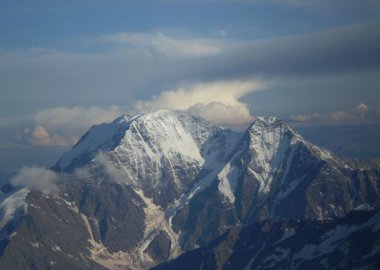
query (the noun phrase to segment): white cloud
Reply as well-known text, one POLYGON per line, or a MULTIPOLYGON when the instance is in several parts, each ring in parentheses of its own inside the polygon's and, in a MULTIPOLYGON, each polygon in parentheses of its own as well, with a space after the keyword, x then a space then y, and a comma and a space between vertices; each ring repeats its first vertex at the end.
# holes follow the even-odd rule
POLYGON ((314 121, 321 118, 323 116, 319 113, 314 113, 312 114, 300 114, 292 115, 291 114, 290 119, 297 122, 305 122, 314 121))
MULTIPOLYGON (((94 159, 94 161, 105 169, 105 171, 110 178, 110 180, 117 182, 115 183, 123 184, 127 184, 133 186, 137 184, 133 181, 133 180, 129 178, 125 170, 116 167, 107 156, 105 153, 99 152, 94 159)), ((83 172, 78 171, 82 174, 83 172)))
POLYGON ((260 81, 251 80, 245 81, 236 80, 238 81, 220 81, 209 83, 202 83, 186 88, 182 88, 175 91, 165 91, 148 101, 138 101, 135 106, 139 110, 163 109, 186 110, 191 113, 202 117, 212 122, 220 124, 244 124, 254 119, 250 114, 247 104, 240 101, 241 98, 249 93, 265 89, 266 84, 260 81))
POLYGON ((365 103, 360 103, 356 108, 357 111, 360 112, 366 112, 370 109, 369 108, 365 103))
POLYGON ((212 102, 219 102, 226 105, 237 106, 242 103, 238 100, 242 97, 251 92, 262 90, 264 87, 264 83, 260 81, 255 81, 251 80, 245 81, 235 80, 237 81, 220 81, 208 83, 201 83, 174 91, 165 91, 155 96, 153 96, 151 100, 137 102, 136 107, 139 109, 163 109, 161 108, 184 110, 196 104, 208 104, 212 102))
POLYGON ((19 171, 11 180, 11 184, 18 186, 23 186, 27 187, 31 189, 35 189, 40 191, 46 193, 54 192, 57 188, 56 184, 57 184, 60 178, 58 174, 50 170, 44 168, 36 167, 22 167, 19 171))
MULTIPOLYGON (((188 110, 196 114, 218 123, 246 121, 252 119, 247 106, 239 99, 251 91, 245 89, 241 95, 230 82, 239 82, 239 87, 250 81, 240 81, 236 79, 252 78, 261 74, 268 78, 282 80, 287 76, 296 76, 297 81, 309 74, 341 74, 351 70, 362 72, 379 68, 377 53, 378 23, 372 23, 302 36, 285 37, 258 42, 251 40, 233 40, 225 41, 197 38, 181 38, 151 33, 121 33, 102 37, 109 40, 104 49, 94 46, 98 49, 91 53, 71 52, 55 50, 37 49, 0 55, 0 79, 6 92, 0 101, 0 106, 4 115, 14 111, 13 101, 22 95, 25 105, 17 109, 20 114, 29 113, 31 109, 45 107, 52 103, 67 104, 119 104, 120 100, 132 103, 137 99, 148 99, 151 94, 175 85, 181 85, 190 81, 217 81, 223 79, 236 80, 214 83, 221 89, 227 85, 229 90, 209 90, 212 84, 197 85, 208 90, 198 92, 195 86, 164 92, 147 102, 136 103, 142 108, 152 108, 157 107, 188 110), (199 55, 208 55, 208 57, 194 57, 184 58, 168 57, 168 54, 191 56, 193 52, 199 55), (219 110, 224 112, 226 119, 220 119, 219 110), (124 50, 109 45, 119 43, 124 50), (144 52, 135 53, 142 45, 144 52), (347 59, 347 52, 356 52, 348 58, 347 59), (103 94, 106 88, 109 94, 103 94), (145 53, 150 51, 162 53, 145 53)), ((62 107, 41 111, 32 117, 33 125, 26 125, 30 129, 24 134, 20 134, 21 141, 36 145, 72 145, 92 125, 104 121, 110 121, 124 111, 113 112, 108 108, 112 115, 103 120, 105 112, 95 113, 103 107, 78 107, 72 108, 62 107)), ((267 109, 276 110, 283 105, 278 101, 266 105, 267 109)), ((368 92, 375 88, 363 77, 362 81, 369 90, 362 90, 368 92)), ((347 81, 339 77, 336 81, 337 89, 347 81)), ((0 128, 9 124, 8 120, 0 121, 0 128)), ((370 75, 371 82, 377 82, 375 77, 370 75)), ((311 83, 308 91, 313 91, 311 83)))
MULTIPOLYGON (((18 113, 28 113, 36 108, 42 108, 56 104, 119 104, 120 100, 132 103, 137 99, 147 99, 153 93, 192 81, 206 81, 226 79, 243 79, 262 75, 267 78, 281 80, 288 76, 299 80, 311 75, 336 74, 348 74, 353 71, 358 74, 369 71, 377 71, 380 63, 378 55, 379 23, 363 24, 318 33, 269 39, 260 42, 256 40, 228 38, 224 40, 195 38, 183 38, 168 36, 154 37, 160 35, 149 33, 138 33, 123 42, 123 36, 117 34, 94 38, 87 44, 75 42, 76 51, 36 49, 15 51, 10 53, 0 53, 0 80, 5 93, 0 100, 0 106, 3 116, 15 114, 14 101, 23 98, 23 106, 17 108, 18 113), (207 57, 168 57, 163 51, 169 53, 177 51, 173 47, 183 48, 184 54, 190 55, 194 51, 201 55, 207 54, 207 57), (110 39, 108 43, 98 42, 100 38, 110 39), (172 39, 177 46, 165 46, 161 44, 170 44, 172 39), (215 49, 222 52, 210 56, 215 49), (194 50, 198 45, 204 49, 194 50)), ((267 106, 276 108, 278 104, 272 103, 267 106)), ((41 125, 50 133, 49 129, 41 125)))
MULTIPOLYGON (((264 89, 265 85, 263 82, 251 80, 243 81, 238 80, 236 81, 220 81, 209 83, 196 84, 186 88, 182 88, 176 91, 165 91, 158 95, 147 101, 140 101, 136 103, 134 108, 137 110, 170 109, 187 111, 192 114, 202 117, 214 123, 227 125, 231 124, 238 125, 244 124, 253 120, 253 116, 251 116, 247 105, 239 100, 248 93, 264 89)), ((105 122, 110 122, 126 111, 121 106, 100 107, 94 106, 92 107, 62 107, 40 110, 31 117, 32 125, 23 129, 18 135, 19 141, 28 144, 38 146, 69 146, 75 144, 79 139, 91 126, 105 122)))
POLYGON ((255 118, 250 114, 247 104, 242 103, 237 106, 226 105, 222 103, 218 102, 212 102, 206 105, 202 104, 197 104, 190 107, 186 110, 191 114, 199 116, 206 119, 211 122, 218 124, 231 126, 234 125, 243 125, 247 123, 252 122, 255 118))
POLYGON ((289 118, 294 121, 299 123, 310 124, 355 124, 376 123, 380 123, 380 107, 370 107, 363 103, 359 103, 356 107, 345 110, 336 111, 328 113, 318 113, 302 115, 303 114, 293 115, 289 118))
POLYGON ((109 35, 100 38, 104 41, 117 44, 123 44, 132 46, 142 49, 154 50, 168 56, 172 56, 176 57, 180 56, 187 57, 214 55, 222 51, 222 46, 220 41, 208 39, 196 38, 179 38, 173 37, 160 33, 142 33, 123 32, 115 34, 109 35))
POLYGON ((23 133, 27 135, 30 135, 29 143, 33 145, 60 145, 62 146, 67 145, 70 143, 63 137, 58 135, 54 135, 52 136, 48 133, 44 127, 37 125, 32 132, 28 128, 24 129, 23 133))
POLYGON ((91 107, 60 107, 38 111, 33 117, 33 128, 25 128, 21 134, 19 134, 19 139, 24 142, 34 145, 41 145, 45 146, 50 145, 71 145, 77 142, 80 137, 93 125, 111 121, 123 113, 123 109, 118 106, 102 107, 95 106, 91 107))

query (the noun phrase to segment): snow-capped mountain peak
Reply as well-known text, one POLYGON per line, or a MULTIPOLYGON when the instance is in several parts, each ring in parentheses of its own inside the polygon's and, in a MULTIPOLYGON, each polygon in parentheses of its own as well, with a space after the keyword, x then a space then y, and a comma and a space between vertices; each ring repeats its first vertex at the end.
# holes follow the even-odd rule
MULTIPOLYGON (((112 122, 98 125, 91 128, 69 152, 65 153, 54 167, 59 170, 71 170, 75 167, 82 166, 87 162, 91 161, 92 156, 101 151, 106 152, 111 151, 122 144, 125 136, 131 133, 143 140, 154 140, 155 143, 160 142, 162 150, 166 147, 164 144, 171 140, 174 144, 179 139, 185 139, 180 132, 184 133, 178 119, 179 114, 170 111, 162 110, 148 112, 136 113, 132 115, 126 114, 119 117, 112 122), (144 138, 140 136, 145 136, 144 138)), ((169 144, 166 150, 171 147, 169 144)))
POLYGON ((66 171, 71 171, 84 166, 110 166, 118 169, 123 175, 123 182, 150 191, 149 195, 155 197, 157 203, 165 205, 191 188, 194 181, 201 180, 198 176, 202 171, 215 170, 216 164, 222 163, 242 134, 228 129, 213 125, 204 120, 178 111, 156 110, 129 115, 124 115, 108 124, 102 124, 91 128, 71 150, 62 156, 54 168, 66 171))
POLYGON ((282 166, 287 156, 291 154, 293 146, 303 140, 301 136, 297 134, 275 117, 258 117, 245 132, 237 132, 211 124, 204 120, 179 111, 159 110, 131 114, 125 114, 108 124, 103 124, 92 127, 70 151, 63 155, 55 167, 60 170, 71 171, 87 164, 110 165, 120 170, 123 174, 123 182, 150 191, 152 196, 165 205, 188 191, 193 195, 194 184, 199 192, 212 183, 212 179, 219 179, 219 190, 232 204, 235 200, 234 195, 238 179, 246 170, 260 181, 260 193, 267 193, 270 189, 273 178, 282 166), (165 191, 169 186, 171 191, 169 197, 165 191), (167 199, 157 199, 163 196, 167 199))
MULTIPOLYGON (((64 154, 53 169, 65 172, 63 181, 56 185, 60 187, 53 196, 46 196, 37 190, 4 195, 6 199, 0 206, 6 218, 0 226, 6 241, 15 243, 4 249, 6 260, 0 261, 8 270, 30 264, 30 254, 42 270, 53 264, 60 268, 91 269, 110 269, 121 268, 146 269, 158 263, 172 259, 184 252, 207 245, 235 226, 240 227, 266 220, 284 220, 295 219, 324 220, 342 216, 361 204, 380 206, 378 178, 380 168, 358 167, 354 161, 348 166, 331 153, 308 142, 284 123, 274 117, 258 118, 243 132, 238 132, 212 124, 200 118, 178 111, 157 110, 121 116, 112 122, 92 127, 71 150, 64 154), (21 217, 16 225, 8 226, 16 215, 28 215, 24 222, 21 217)), ((259 232, 268 229, 260 226, 259 232)))

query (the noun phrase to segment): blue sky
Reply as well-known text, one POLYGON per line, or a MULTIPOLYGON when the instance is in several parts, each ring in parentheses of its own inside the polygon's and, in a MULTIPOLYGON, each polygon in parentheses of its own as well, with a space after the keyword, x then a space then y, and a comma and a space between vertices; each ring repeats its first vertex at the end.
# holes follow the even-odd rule
POLYGON ((31 1, 13 1, 1 0, 0 13, 1 48, 10 49, 37 47, 49 47, 75 50, 75 46, 70 48, 69 43, 82 38, 124 31, 143 32, 162 31, 212 37, 218 37, 224 30, 229 38, 254 39, 293 35, 326 30, 332 27, 337 27, 379 19, 379 8, 374 4, 370 5, 371 1, 361 1, 362 4, 354 5, 355 1, 254 1, 191 1, 171 0, 165 1, 132 1, 124 0, 98 1, 82 1, 43 1, 39 0, 31 1))
POLYGON ((19 153, 11 158, 23 160, 36 148, 41 153, 51 149, 68 148, 91 125, 110 120, 125 111, 145 110, 162 108, 186 110, 217 123, 227 125, 234 123, 243 124, 251 121, 256 115, 274 115, 297 125, 317 125, 378 124, 380 120, 380 7, 379 1, 275 0, 164 0, 148 1, 108 0, 59 1, 53 0, 0 0, 0 161, 11 153, 19 153), (220 111, 229 112, 222 120, 220 111))

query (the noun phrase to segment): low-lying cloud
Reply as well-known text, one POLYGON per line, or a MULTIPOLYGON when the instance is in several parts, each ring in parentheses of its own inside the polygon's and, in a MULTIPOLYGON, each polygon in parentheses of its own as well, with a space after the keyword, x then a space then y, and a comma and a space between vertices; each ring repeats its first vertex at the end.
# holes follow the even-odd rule
POLYGON ((77 142, 80 137, 93 125, 111 121, 123 113, 123 109, 119 106, 102 107, 94 106, 92 107, 60 107, 42 110, 34 114, 32 122, 33 126, 26 128, 20 133, 18 137, 20 141, 28 144, 45 146, 52 145, 62 146, 71 145, 77 142))
POLYGON ((242 102, 240 99, 250 93, 265 89, 267 83, 257 80, 252 80, 242 81, 239 80, 235 81, 220 81, 209 83, 203 83, 188 87, 179 89, 175 91, 165 91, 160 94, 155 96, 150 100, 137 102, 135 106, 138 110, 167 109, 182 110, 187 111, 192 114, 202 117, 214 123, 221 124, 244 124, 253 120, 253 116, 249 113, 248 105, 242 102))
POLYGON ((373 107, 369 107, 364 103, 360 103, 354 108, 326 113, 300 114, 291 116, 290 119, 296 123, 301 124, 369 124, 380 123, 380 106, 373 107))
POLYGON ((137 184, 133 182, 133 178, 128 176, 125 170, 116 167, 105 153, 100 152, 95 156, 94 161, 97 165, 99 165, 103 167, 110 180, 120 184, 125 184, 133 186, 137 184))
POLYGON ((40 167, 22 167, 19 171, 11 180, 11 184, 18 186, 29 187, 27 188, 38 190, 45 193, 49 193, 53 192, 57 190, 57 183, 59 182, 60 176, 56 173, 48 169, 40 167))

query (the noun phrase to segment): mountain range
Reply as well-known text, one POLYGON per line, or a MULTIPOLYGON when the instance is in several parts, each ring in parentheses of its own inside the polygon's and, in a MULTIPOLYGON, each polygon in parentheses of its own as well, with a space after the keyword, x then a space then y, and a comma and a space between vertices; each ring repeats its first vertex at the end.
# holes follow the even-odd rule
POLYGON ((274 117, 258 118, 245 130, 240 132, 212 124, 203 119, 179 111, 157 110, 130 115, 125 114, 111 122, 92 127, 71 150, 65 153, 49 171, 54 179, 47 187, 18 185, 12 180, 2 185, 0 199, 0 267, 6 269, 150 269, 241 269, 351 269, 358 267, 373 269, 380 267, 378 256, 380 252, 380 167, 376 164, 338 157, 329 151, 311 144, 290 127, 274 117))

